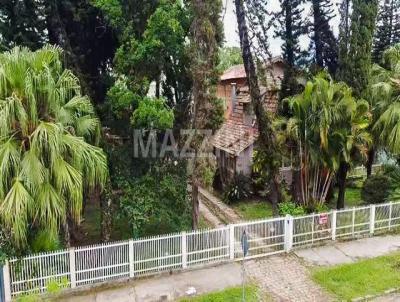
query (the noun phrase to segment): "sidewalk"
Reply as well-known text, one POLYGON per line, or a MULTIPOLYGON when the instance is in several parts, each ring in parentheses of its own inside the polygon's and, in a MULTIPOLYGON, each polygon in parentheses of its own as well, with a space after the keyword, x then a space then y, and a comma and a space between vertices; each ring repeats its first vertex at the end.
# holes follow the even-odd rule
MULTIPOLYGON (((311 265, 334 265, 356 261, 360 259, 380 256, 391 252, 400 249, 400 235, 392 235, 388 236, 366 238, 355 241, 341 242, 319 247, 297 250, 289 255, 284 254, 248 261, 246 265, 247 276, 259 283, 260 287, 278 301, 328 301, 332 298, 310 280, 306 266, 311 265)), ((240 262, 224 264, 214 267, 159 276, 147 279, 130 281, 117 288, 105 290, 99 289, 71 297, 66 297, 58 300, 58 302, 81 302, 85 301, 92 302, 130 302, 173 301, 184 296, 189 287, 194 287, 198 294, 221 290, 225 288, 242 285, 240 262)))
POLYGON ((317 265, 334 265, 354 262, 363 258, 370 258, 380 256, 400 249, 400 235, 389 235, 385 236, 368 238, 352 241, 338 242, 324 246, 299 250, 295 250, 294 253, 299 257, 303 259, 310 264, 317 265))

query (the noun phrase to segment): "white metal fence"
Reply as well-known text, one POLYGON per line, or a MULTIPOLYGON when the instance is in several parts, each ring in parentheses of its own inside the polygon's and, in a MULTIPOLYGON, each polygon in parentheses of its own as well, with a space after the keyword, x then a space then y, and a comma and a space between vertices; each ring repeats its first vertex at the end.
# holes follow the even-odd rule
POLYGON ((324 241, 336 240, 338 238, 355 238, 360 236, 386 232, 400 226, 400 202, 344 209, 321 214, 314 214, 298 217, 289 216, 229 225, 221 228, 186 232, 90 246, 73 248, 55 252, 38 254, 19 259, 10 259, 3 268, 5 283, 6 301, 22 293, 45 292, 49 283, 59 282, 70 288, 114 279, 139 277, 162 272, 227 261, 241 260, 243 256, 241 240, 244 231, 247 235, 249 246, 248 258, 260 257, 289 251, 299 246, 314 245, 324 241))

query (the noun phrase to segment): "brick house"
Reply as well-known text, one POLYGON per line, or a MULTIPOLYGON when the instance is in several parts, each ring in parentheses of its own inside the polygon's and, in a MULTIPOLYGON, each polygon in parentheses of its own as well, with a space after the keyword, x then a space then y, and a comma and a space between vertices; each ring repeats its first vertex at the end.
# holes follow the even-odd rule
MULTIPOLYGON (((243 65, 237 65, 226 70, 220 78, 217 89, 217 96, 225 101, 225 121, 222 126, 212 138, 212 142, 217 160, 219 173, 222 184, 226 184, 236 175, 240 173, 249 177, 252 172, 252 162, 254 145, 258 136, 258 130, 255 116, 252 110, 251 103, 245 70, 243 65)), ((278 94, 283 76, 284 63, 281 58, 277 57, 271 59, 269 66, 266 68, 265 77, 269 87, 261 86, 260 88, 265 108, 268 112, 276 113, 278 106, 278 94)))

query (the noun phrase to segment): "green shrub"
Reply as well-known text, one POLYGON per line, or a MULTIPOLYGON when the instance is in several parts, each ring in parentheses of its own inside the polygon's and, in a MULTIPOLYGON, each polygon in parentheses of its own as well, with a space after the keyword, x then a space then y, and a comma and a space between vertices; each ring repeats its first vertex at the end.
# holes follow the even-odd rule
POLYGON ((33 239, 31 243, 31 247, 33 252, 37 253, 57 250, 62 248, 62 245, 58 237, 47 230, 40 230, 39 232, 35 234, 33 239))
POLYGON ((381 203, 386 202, 390 194, 391 186, 390 178, 385 175, 378 174, 371 176, 365 180, 361 192, 361 198, 368 204, 377 203, 381 203))
POLYGON ((38 302, 43 301, 37 293, 31 293, 29 294, 24 294, 20 296, 16 299, 16 302, 38 302))
POLYGON ((278 204, 279 212, 279 214, 283 216, 287 215, 298 216, 306 214, 305 208, 302 206, 296 205, 295 203, 291 202, 283 202, 278 204))
POLYGON ((390 192, 389 197, 388 196, 389 201, 396 202, 400 201, 400 167, 397 165, 387 165, 383 166, 384 174, 389 177, 390 181, 391 188, 390 192))
POLYGON ((252 193, 252 186, 251 179, 247 177, 242 174, 237 174, 229 185, 224 194, 224 199, 229 205, 229 203, 233 203, 244 199, 249 197, 252 193))
POLYGON ((317 204, 314 208, 314 212, 317 213, 325 213, 330 211, 330 208, 325 204, 317 204))
POLYGON ((65 277, 64 277, 60 280, 50 280, 47 284, 47 292, 51 294, 56 294, 60 292, 63 289, 68 287, 68 279, 65 277))
POLYGON ((0 223, 0 268, 2 263, 4 263, 6 259, 16 256, 16 252, 12 244, 11 234, 4 228, 3 228, 0 223))

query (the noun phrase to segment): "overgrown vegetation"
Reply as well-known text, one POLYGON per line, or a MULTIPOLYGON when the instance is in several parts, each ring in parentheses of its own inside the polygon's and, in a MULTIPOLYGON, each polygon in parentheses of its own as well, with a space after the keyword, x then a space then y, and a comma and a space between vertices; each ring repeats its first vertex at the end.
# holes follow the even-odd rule
POLYGON ((197 132, 189 147, 195 153, 192 160, 181 159, 172 149, 161 154, 161 142, 169 141, 171 147, 182 148, 186 138, 180 129, 217 130, 224 121, 224 101, 216 96, 219 74, 235 64, 244 64, 251 100, 250 113, 256 116, 259 135, 254 158, 254 174, 246 178, 238 174, 225 189, 226 200, 248 219, 263 218, 272 214, 297 214, 326 211, 327 204, 339 208, 360 204, 360 188, 350 187, 347 175, 352 166, 364 164, 369 172, 361 193, 365 203, 400 200, 400 73, 400 29, 399 8, 393 0, 384 0, 378 8, 378 0, 342 0, 339 9, 340 25, 338 38, 329 21, 337 14, 330 1, 309 0, 309 7, 301 0, 280 0, 280 10, 272 11, 268 4, 258 0, 234 0, 241 47, 223 47, 222 1, 137 0, 32 1, 9 1, 0 7, 0 102, 0 259, 15 254, 57 249, 72 242, 78 244, 177 231, 199 225, 197 186, 211 187, 218 165, 213 156, 199 157, 200 152, 212 152, 211 144, 201 145, 202 138, 197 132), (284 74, 281 85, 279 109, 277 113, 266 112, 262 91, 271 79, 264 74, 272 60, 269 45, 272 35, 281 39, 284 74), (377 153, 386 153, 395 163, 376 176, 370 176, 377 153), (282 159, 293 166, 292 183, 288 187, 279 176, 282 159), (253 198, 254 191, 269 202, 244 204, 243 200, 253 198), (302 49, 300 41, 309 31, 311 40, 308 50, 302 49), (145 155, 147 145, 157 158, 145 155), (308 19, 303 12, 307 7, 311 8, 308 19), (191 198, 187 193, 188 184, 193 188, 191 198))

